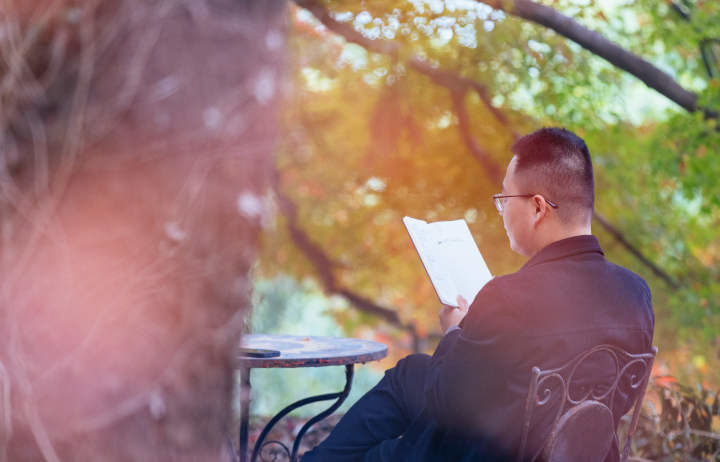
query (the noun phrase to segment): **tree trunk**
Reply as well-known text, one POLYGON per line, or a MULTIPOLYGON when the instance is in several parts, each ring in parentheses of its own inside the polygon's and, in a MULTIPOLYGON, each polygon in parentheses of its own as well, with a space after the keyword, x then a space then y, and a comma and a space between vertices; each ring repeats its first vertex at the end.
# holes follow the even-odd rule
POLYGON ((256 255, 256 242, 266 211, 265 198, 273 167, 274 109, 280 90, 285 35, 284 1, 212 0, 185 2, 138 0, 101 2, 26 2, 3 15, 2 56, 0 194, 0 277, 0 461, 228 460, 228 436, 236 433, 231 424, 234 354, 249 306, 250 285, 247 273, 256 255))

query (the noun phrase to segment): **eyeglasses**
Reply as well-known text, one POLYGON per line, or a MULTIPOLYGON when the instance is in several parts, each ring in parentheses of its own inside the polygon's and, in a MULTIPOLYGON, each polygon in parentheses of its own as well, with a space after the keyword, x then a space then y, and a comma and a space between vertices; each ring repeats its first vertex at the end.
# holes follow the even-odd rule
MULTIPOLYGON (((507 195, 500 194, 494 194, 493 198, 495 206, 499 213, 502 214, 504 207, 504 201, 501 199, 516 197, 520 197, 529 198, 535 196, 536 194, 507 195)), ((546 203, 556 210, 559 206, 554 202, 543 197, 546 203)))

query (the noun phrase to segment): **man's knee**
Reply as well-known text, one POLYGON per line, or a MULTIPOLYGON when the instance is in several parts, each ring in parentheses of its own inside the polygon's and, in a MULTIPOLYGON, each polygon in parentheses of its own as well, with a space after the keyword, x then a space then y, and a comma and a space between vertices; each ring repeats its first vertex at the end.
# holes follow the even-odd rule
POLYGON ((396 369, 398 374, 402 374, 412 376, 420 376, 424 377, 430 365, 431 358, 428 354, 417 353, 415 354, 411 354, 399 360, 394 368, 390 370, 396 369))
POLYGON ((387 371, 385 379, 389 382, 393 394, 398 402, 400 403, 406 417, 411 420, 418 414, 419 414, 424 406, 424 389, 426 378, 430 366, 431 356, 424 354, 412 354, 400 360, 399 360, 395 367, 387 371))

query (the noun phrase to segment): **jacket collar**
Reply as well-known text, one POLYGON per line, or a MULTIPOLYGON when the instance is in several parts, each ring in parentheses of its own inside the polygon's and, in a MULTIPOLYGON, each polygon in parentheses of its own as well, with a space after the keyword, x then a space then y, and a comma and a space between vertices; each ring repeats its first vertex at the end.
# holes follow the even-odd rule
POLYGON ((523 265, 522 269, 528 268, 542 263, 584 253, 597 253, 604 256, 604 253, 597 239, 594 235, 581 235, 559 240, 552 243, 543 248, 539 251, 523 265))

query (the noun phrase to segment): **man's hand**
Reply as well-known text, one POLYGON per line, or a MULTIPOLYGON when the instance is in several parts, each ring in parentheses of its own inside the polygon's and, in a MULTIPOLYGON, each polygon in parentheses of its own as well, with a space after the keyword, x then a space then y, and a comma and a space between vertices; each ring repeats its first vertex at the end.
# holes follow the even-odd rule
POLYGON ((442 332, 445 333, 452 327, 456 326, 460 323, 467 313, 469 308, 468 303, 461 295, 458 295, 457 300, 459 307, 444 305, 443 306, 438 315, 442 332))

